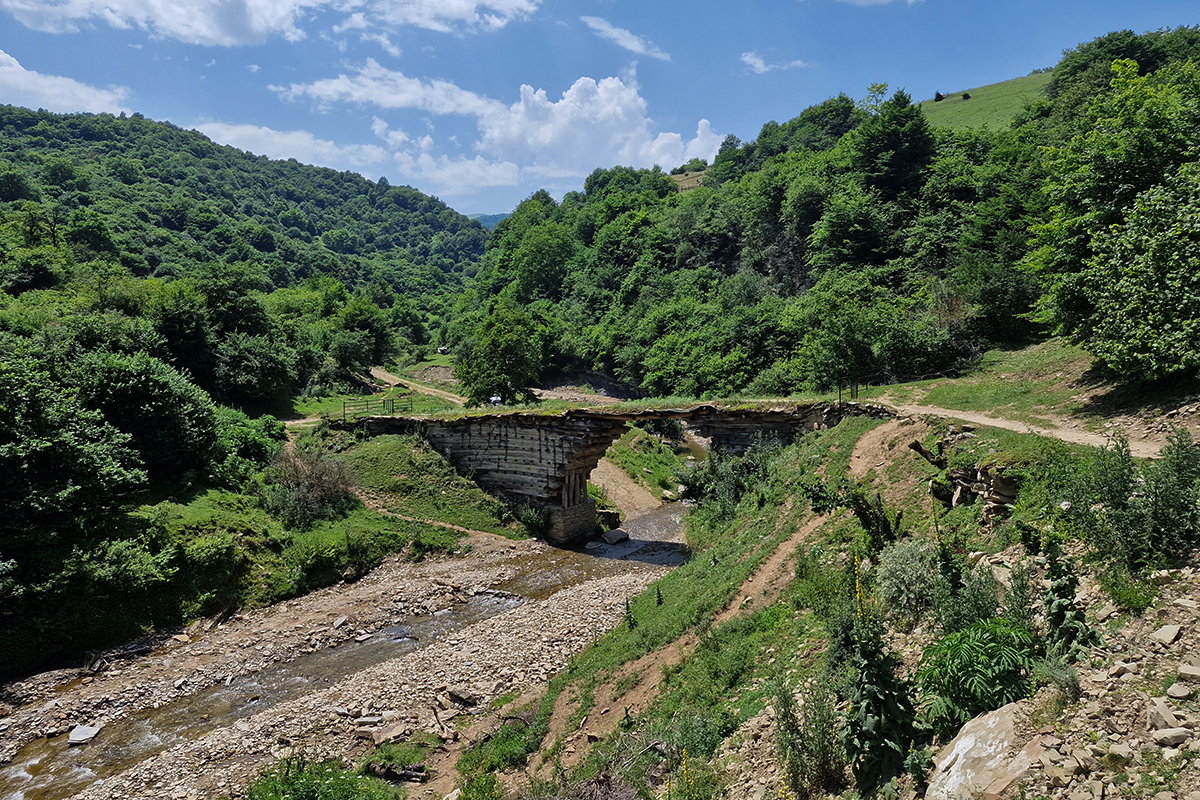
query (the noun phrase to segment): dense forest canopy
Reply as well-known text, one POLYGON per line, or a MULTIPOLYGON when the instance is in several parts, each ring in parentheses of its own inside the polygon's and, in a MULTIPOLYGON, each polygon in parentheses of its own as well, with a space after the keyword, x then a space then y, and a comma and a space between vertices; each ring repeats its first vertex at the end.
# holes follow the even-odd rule
POLYGON ((1124 376, 1151 379, 1195 369, 1200 350, 1192 284, 1197 259, 1195 198, 1198 149, 1200 27, 1139 34, 1117 32, 1067 51, 1055 69, 1045 98, 1030 104, 1009 128, 956 131, 931 127, 906 93, 875 84, 858 103, 843 94, 807 109, 786 123, 767 122, 753 142, 727 136, 699 189, 680 194, 660 170, 599 169, 558 204, 546 192, 535 193, 494 229, 478 275, 446 333, 478 395, 515 396, 516 382, 498 377, 497 319, 538 331, 518 344, 541 369, 521 380, 551 379, 571 370, 600 369, 652 395, 776 395, 859 380, 882 381, 930 375, 967 365, 982 349, 1053 331, 1071 336, 1124 376))
POLYGON ((653 396, 781 395, 858 381, 889 381, 963 369, 984 349, 1054 332, 1081 342, 1117 375, 1136 380, 1196 374, 1200 350, 1200 26, 1140 35, 1119 31, 1065 52, 1046 93, 1004 128, 957 131, 932 127, 906 93, 875 84, 860 101, 840 94, 783 123, 767 122, 753 142, 727 137, 711 165, 689 161, 676 174, 705 169, 702 186, 685 193, 663 169, 601 168, 559 201, 539 190, 490 230, 410 187, 254 156, 141 116, 65 115, 0 106, 0 475, 0 651, 44 654, 79 648, 206 609, 228 593, 246 563, 231 533, 170 528, 148 504, 214 487, 239 491, 229 504, 269 503, 283 492, 263 469, 284 440, 282 425, 262 413, 297 397, 352 391, 356 371, 446 346, 474 400, 520 400, 537 382, 595 369, 653 396))
POLYGON ((61 115, 0 106, 0 475, 0 618, 6 631, 34 652, 72 641, 79 647, 122 627, 95 622, 96 613, 136 626, 173 618, 214 588, 189 579, 207 572, 217 584, 245 566, 228 546, 199 548, 168 535, 160 520, 123 512, 152 496, 193 495, 198 486, 239 489, 255 481, 283 438, 281 425, 260 410, 285 405, 286 398, 352 390, 354 372, 427 344, 463 283, 477 270, 488 233, 478 223, 409 187, 394 187, 350 174, 257 157, 141 116, 61 115))

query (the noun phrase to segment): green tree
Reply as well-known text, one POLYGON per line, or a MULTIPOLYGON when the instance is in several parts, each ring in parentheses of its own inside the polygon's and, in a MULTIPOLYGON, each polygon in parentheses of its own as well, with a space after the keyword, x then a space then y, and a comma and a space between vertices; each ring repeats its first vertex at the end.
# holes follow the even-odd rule
POLYGON ((74 362, 70 369, 71 382, 79 388, 79 399, 82 405, 102 412, 106 420, 131 437, 130 444, 139 454, 151 477, 160 478, 188 469, 202 470, 207 464, 216 441, 216 407, 209 395, 169 365, 140 351, 131 355, 116 353, 88 353, 74 362))
POLYGON ((532 401, 534 397, 529 389, 539 378, 541 370, 541 344, 536 334, 536 326, 527 313, 510 301, 502 299, 477 331, 475 344, 456 362, 455 373, 467 391, 471 404, 485 404, 494 396, 500 397, 503 402, 532 401))
POLYGON ((212 366, 208 309, 206 297, 192 282, 185 279, 163 284, 160 290, 152 295, 148 303, 147 316, 153 323, 155 329, 163 338, 172 363, 177 369, 187 372, 201 385, 211 386, 212 366))
POLYGON ((1200 367, 1200 217, 1200 164, 1186 164, 1163 186, 1149 189, 1137 198, 1124 223, 1098 232, 1094 239, 1096 255, 1089 261, 1075 285, 1092 310, 1089 316, 1077 324, 1074 331, 1085 340, 1090 351, 1121 374, 1153 379, 1179 373, 1194 374, 1200 367))
POLYGON ((254 336, 239 332, 234 332, 225 337, 215 348, 215 376, 217 389, 223 399, 236 403, 269 399, 282 391, 295 380, 294 370, 296 358, 296 351, 277 338, 266 336, 254 336))
POLYGON ((109 508, 144 482, 146 474, 140 469, 135 451, 129 445, 132 438, 106 422, 100 412, 83 408, 74 392, 65 390, 31 360, 0 360, 0 472, 6 477, 0 484, 0 561, 15 558, 20 561, 29 550, 47 544, 55 531, 109 508))
POLYGON ((1051 173, 1044 188, 1053 205, 1050 221, 1035 228, 1035 247, 1026 264, 1043 280, 1047 290, 1041 304, 1042 318, 1077 340, 1087 341, 1096 309, 1086 280, 1080 277, 1096 253, 1097 238, 1104 236, 1111 226, 1123 224, 1140 194, 1169 180, 1184 163, 1194 161, 1200 142, 1200 66, 1194 63, 1172 64, 1150 75, 1139 76, 1136 62, 1125 60, 1114 62, 1110 91, 1096 98, 1084 115, 1088 130, 1048 154, 1051 173))
POLYGON ((386 363, 395 353, 395 341, 387 313, 365 296, 356 295, 343 307, 337 318, 337 323, 342 332, 361 334, 359 338, 365 343, 365 361, 360 366, 378 365, 386 363))
POLYGON ((564 225, 556 223, 546 223, 530 230, 512 255, 508 268, 511 272, 515 286, 516 298, 524 304, 540 298, 555 300, 561 299, 565 280, 575 252, 575 241, 571 231, 564 225))
POLYGON ((876 190, 885 201, 892 201, 912 193, 920 187, 925 170, 934 156, 935 146, 933 134, 919 106, 912 104, 910 95, 898 90, 891 98, 879 104, 877 113, 871 116, 851 133, 851 163, 854 169, 862 174, 866 186, 876 190))

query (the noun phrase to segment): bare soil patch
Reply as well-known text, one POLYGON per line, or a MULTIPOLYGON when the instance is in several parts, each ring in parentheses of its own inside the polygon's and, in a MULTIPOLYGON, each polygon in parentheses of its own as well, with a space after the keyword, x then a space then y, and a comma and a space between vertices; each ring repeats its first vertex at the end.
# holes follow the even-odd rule
POLYGON ((632 519, 662 506, 662 501, 654 496, 645 488, 636 482, 622 469, 606 459, 602 459, 589 477, 590 481, 604 488, 610 499, 625 515, 625 519, 632 519))

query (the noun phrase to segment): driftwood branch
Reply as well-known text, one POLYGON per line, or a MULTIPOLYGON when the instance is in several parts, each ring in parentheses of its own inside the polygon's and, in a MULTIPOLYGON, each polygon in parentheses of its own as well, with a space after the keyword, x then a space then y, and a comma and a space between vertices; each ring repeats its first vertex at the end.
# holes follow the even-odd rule
POLYGON ((938 443, 938 452, 935 454, 922 445, 919 441, 915 440, 908 445, 909 449, 913 450, 934 466, 940 469, 944 469, 948 466, 948 461, 943 452, 941 442, 938 443))

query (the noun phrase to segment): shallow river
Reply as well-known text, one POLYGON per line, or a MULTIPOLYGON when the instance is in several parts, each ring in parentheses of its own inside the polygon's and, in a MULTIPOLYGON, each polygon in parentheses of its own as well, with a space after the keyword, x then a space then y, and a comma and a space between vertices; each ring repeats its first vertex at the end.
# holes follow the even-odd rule
POLYGON ((0 800, 60 800, 81 791, 94 782, 120 772, 180 742, 194 740, 219 727, 226 727, 275 705, 327 687, 360 670, 406 654, 448 636, 466 626, 520 605, 527 599, 541 600, 559 591, 593 579, 620 574, 640 563, 673 566, 683 563, 683 506, 668 505, 625 523, 629 540, 613 545, 595 543, 572 549, 549 549, 521 560, 517 575, 485 592, 434 614, 411 618, 401 625, 385 628, 363 643, 350 642, 302 656, 235 680, 231 685, 217 685, 153 709, 142 710, 107 725, 90 744, 68 748, 66 736, 34 740, 0 769, 0 800))

